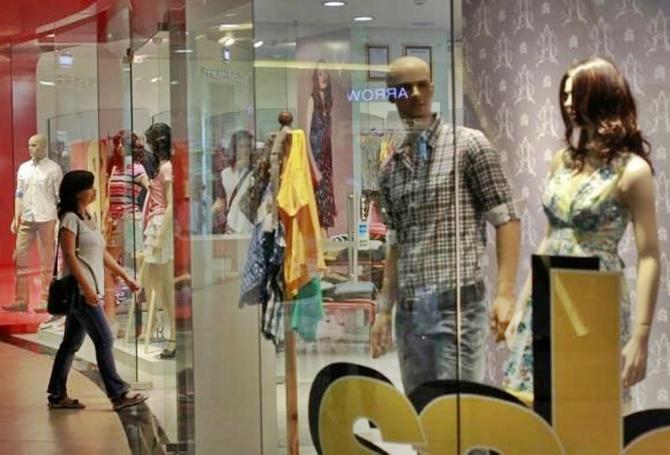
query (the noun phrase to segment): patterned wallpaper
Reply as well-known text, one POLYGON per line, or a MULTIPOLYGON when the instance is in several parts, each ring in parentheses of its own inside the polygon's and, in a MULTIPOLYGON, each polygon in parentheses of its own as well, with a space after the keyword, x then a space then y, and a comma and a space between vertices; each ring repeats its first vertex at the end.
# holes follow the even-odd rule
MULTIPOLYGON (((670 407, 670 278, 668 229, 670 225, 670 162, 667 149, 670 145, 670 1, 659 0, 463 0, 466 124, 483 130, 501 154, 516 194, 525 203, 522 212, 523 236, 523 260, 519 281, 528 274, 529 258, 542 238, 546 224, 540 201, 551 156, 562 146, 563 126, 558 105, 558 87, 563 72, 575 61, 594 55, 604 56, 616 62, 626 75, 637 100, 642 129, 653 146, 652 156, 656 171, 657 207, 661 245, 661 284, 651 341, 647 380, 636 387, 633 394, 636 408, 670 407)), ((634 240, 630 228, 620 245, 630 289, 634 290, 636 252, 634 240)), ((507 354, 506 347, 491 345, 489 351, 489 382, 500 384, 502 363, 507 354)), ((488 259, 488 264, 495 264, 493 253, 488 259)))

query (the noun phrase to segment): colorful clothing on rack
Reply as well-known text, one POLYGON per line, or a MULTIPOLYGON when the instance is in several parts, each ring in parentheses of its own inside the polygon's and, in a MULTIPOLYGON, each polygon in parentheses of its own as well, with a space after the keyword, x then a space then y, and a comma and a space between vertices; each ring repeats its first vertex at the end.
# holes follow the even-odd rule
POLYGON ((263 223, 259 223, 254 228, 245 267, 243 272, 239 306, 252 305, 261 305, 262 311, 262 333, 266 338, 278 343, 281 338, 281 303, 283 299, 283 291, 282 270, 284 254, 284 240, 281 226, 270 232, 263 231, 263 223))
POLYGON ((294 130, 291 134, 291 150, 285 159, 277 201, 280 211, 279 216, 284 226, 286 233, 286 246, 284 264, 284 279, 286 286, 286 292, 289 297, 295 297, 300 289, 310 281, 314 273, 325 270, 325 263, 320 242, 320 227, 315 196, 312 184, 311 170, 306 147, 304 130, 294 130))
POLYGON ((316 199, 318 210, 318 217, 321 227, 326 228, 334 226, 334 222, 337 212, 334 194, 333 183, 332 142, 332 123, 330 114, 315 109, 312 115, 309 140, 312 154, 317 168, 321 175, 321 179, 316 188, 316 199))
MULTIPOLYGON (((630 213, 616 197, 616 187, 625 166, 625 162, 599 168, 590 175, 578 188, 574 193, 567 191, 574 176, 574 170, 564 165, 557 169, 549 180, 543 197, 543 207, 551 228, 544 254, 549 255, 587 257, 598 257, 600 261, 600 269, 606 271, 621 271, 624 265, 618 253, 618 245, 631 219, 630 213)), ((504 367, 504 386, 515 390, 533 392, 533 361, 531 324, 532 320, 532 299, 528 299, 523 320, 518 326, 512 351, 504 367)), ((622 345, 630 337, 630 305, 626 283, 622 279, 621 326, 622 345)))
POLYGON ((293 310, 291 318, 291 327, 305 342, 312 342, 316 341, 317 325, 325 315, 321 287, 321 279, 317 276, 311 280, 308 284, 301 288, 293 304, 293 310))

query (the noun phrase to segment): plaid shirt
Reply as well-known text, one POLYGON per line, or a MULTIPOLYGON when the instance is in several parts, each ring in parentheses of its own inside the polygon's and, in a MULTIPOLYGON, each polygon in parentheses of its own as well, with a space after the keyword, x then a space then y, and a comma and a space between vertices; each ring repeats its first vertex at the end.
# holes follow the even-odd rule
POLYGON ((414 298, 420 292, 442 292, 456 289, 456 247, 454 145, 458 154, 461 222, 461 286, 476 284, 484 280, 480 264, 486 246, 485 220, 497 226, 518 218, 513 205, 510 188, 501 168, 499 157, 481 132, 461 127, 456 128, 456 144, 454 144, 453 128, 436 115, 432 125, 420 134, 409 133, 403 143, 384 163, 380 179, 383 210, 387 227, 396 233, 398 254, 398 297, 401 301, 414 298))

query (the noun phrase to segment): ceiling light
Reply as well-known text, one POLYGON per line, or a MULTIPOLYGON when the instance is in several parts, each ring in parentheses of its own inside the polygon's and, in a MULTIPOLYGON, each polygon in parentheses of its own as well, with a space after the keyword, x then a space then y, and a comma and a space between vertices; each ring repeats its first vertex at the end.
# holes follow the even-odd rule
POLYGON ((369 22, 374 20, 374 17, 370 16, 356 16, 358 17, 354 17, 354 21, 359 22, 369 22))
POLYGON ((229 13, 225 14, 225 17, 236 17, 237 15, 237 13, 229 13))
POLYGON ((339 7, 346 6, 347 2, 342 0, 327 0, 329 1, 324 1, 322 2, 323 6, 330 7, 339 7))
POLYGON ((218 40, 219 44, 223 44, 222 45, 227 47, 231 46, 235 43, 235 39, 231 37, 223 37, 218 40))
POLYGON ((240 26, 237 24, 222 24, 220 25, 219 26, 219 30, 226 30, 238 28, 240 26))
POLYGON ((198 40, 200 40, 206 38, 206 35, 202 34, 198 34, 200 35, 197 35, 195 39, 198 40))
POLYGON ((174 51, 174 53, 185 54, 192 53, 195 51, 192 49, 188 49, 188 48, 186 49, 178 49, 174 51))
POLYGON ((55 83, 53 81, 49 81, 41 80, 39 82, 40 85, 47 86, 55 86, 55 83))
POLYGON ((151 79, 151 83, 155 83, 161 81, 162 79, 162 77, 158 76, 159 77, 155 77, 151 79))
POLYGON ((259 40, 255 42, 254 42, 253 46, 255 47, 253 48, 261 48, 259 47, 263 46, 264 42, 263 40, 259 40))

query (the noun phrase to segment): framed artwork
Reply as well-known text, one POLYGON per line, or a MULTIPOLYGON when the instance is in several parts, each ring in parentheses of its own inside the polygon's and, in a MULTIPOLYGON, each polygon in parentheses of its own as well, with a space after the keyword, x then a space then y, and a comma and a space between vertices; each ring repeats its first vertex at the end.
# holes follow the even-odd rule
POLYGON ((430 46, 424 46, 406 45, 404 48, 404 55, 416 57, 426 62, 429 66, 432 75, 432 54, 430 46))
POLYGON ((368 80, 385 80, 386 72, 373 68, 375 67, 388 66, 389 62, 389 46, 367 45, 368 80))

